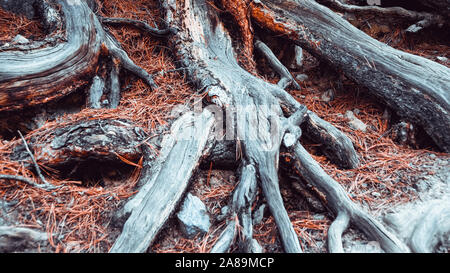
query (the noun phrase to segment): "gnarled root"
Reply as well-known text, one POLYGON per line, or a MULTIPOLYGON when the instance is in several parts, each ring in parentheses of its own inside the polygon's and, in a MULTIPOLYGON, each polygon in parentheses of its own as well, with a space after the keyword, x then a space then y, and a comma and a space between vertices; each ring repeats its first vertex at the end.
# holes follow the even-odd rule
POLYGON ((380 223, 374 218, 364 211, 351 201, 344 189, 338 183, 325 173, 325 172, 298 142, 293 149, 293 155, 296 160, 294 166, 303 179, 319 190, 325 197, 325 205, 337 216, 330 228, 330 235, 328 239, 329 252, 340 252, 344 251, 340 239, 341 235, 348 225, 349 221, 355 226, 365 233, 368 237, 378 241, 383 249, 388 252, 410 252, 405 244, 398 239, 395 235, 390 232, 380 223))
MULTIPOLYGON (((22 45, 16 48, 0 48, 0 90, 0 111, 16 110, 29 106, 41 104, 63 97, 75 90, 74 86, 89 82, 88 78, 93 77, 101 59, 111 60, 113 66, 117 67, 111 71, 112 82, 117 78, 119 66, 141 78, 153 89, 157 87, 150 74, 135 64, 110 34, 105 31, 96 16, 85 1, 58 0, 56 3, 61 6, 62 19, 58 20, 59 17, 55 16, 56 11, 45 0, 41 0, 45 5, 41 9, 46 23, 51 32, 60 21, 64 21, 65 35, 61 41, 58 40, 49 46, 41 48, 49 42, 41 42, 37 45, 22 45)), ((111 107, 117 106, 117 79, 111 87, 113 94, 111 107)), ((98 91, 98 80, 94 80, 91 91, 98 91)), ((93 101, 88 104, 94 107, 98 107, 98 101, 93 101)), ((98 95, 92 95, 89 97, 97 99, 98 95)))

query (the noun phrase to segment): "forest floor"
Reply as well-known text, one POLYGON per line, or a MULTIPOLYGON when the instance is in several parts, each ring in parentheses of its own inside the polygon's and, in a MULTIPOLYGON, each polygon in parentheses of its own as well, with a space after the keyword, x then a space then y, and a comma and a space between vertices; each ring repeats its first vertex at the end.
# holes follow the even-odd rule
MULTIPOLYGON (((343 186, 353 200, 382 220, 389 214, 400 214, 416 208, 414 204, 435 199, 450 200, 450 155, 437 152, 432 143, 418 132, 412 131, 409 140, 401 144, 396 142, 395 125, 402 122, 362 88, 305 52, 304 66, 291 71, 295 77, 301 73, 308 77, 301 82, 301 90, 288 89, 290 93, 312 111, 348 135, 353 142, 361 161, 361 167, 349 170, 340 169, 319 152, 319 147, 310 140, 302 140, 304 146, 331 176, 343 186), (365 132, 351 128, 345 115, 349 110, 368 127, 365 132)), ((66 184, 61 190, 47 192, 16 182, 0 180, 0 225, 11 225, 34 228, 46 232, 50 239, 43 245, 25 246, 17 251, 28 252, 107 252, 120 231, 112 225, 112 215, 136 190, 135 185, 139 175, 139 162, 125 162, 117 168, 100 165, 100 175, 94 178, 88 176, 60 177, 58 171, 41 165, 52 184, 66 184)), ((79 86, 79 91, 57 103, 31 109, 21 113, 0 117, 0 173, 20 175, 35 179, 35 174, 18 162, 11 162, 8 156, 14 146, 21 142, 15 132, 19 129, 27 138, 44 137, 43 133, 64 124, 71 124, 81 120, 107 118, 121 118, 133 121, 150 135, 157 137, 167 131, 174 114, 173 107, 181 105, 190 109, 203 98, 179 71, 163 73, 175 69, 176 65, 164 40, 147 36, 134 29, 126 27, 109 28, 135 63, 154 75, 159 88, 152 91, 140 80, 128 75, 121 75, 121 85, 125 87, 118 109, 85 109, 85 86, 79 86), (70 109, 63 105, 73 105, 70 109)), ((211 217, 212 226, 207 234, 191 239, 183 238, 175 219, 171 219, 149 251, 154 252, 209 252, 225 225, 224 220, 217 220, 236 184, 237 179, 233 170, 215 170, 213 162, 194 176, 189 191, 205 202, 211 217)), ((286 208, 305 252, 326 252, 326 232, 333 219, 320 203, 305 197, 297 190, 299 181, 294 182, 288 169, 279 181, 286 208)), ((437 34, 441 30, 425 29, 424 34, 409 36, 403 32, 404 25, 377 24, 377 18, 350 18, 352 23, 373 37, 394 47, 450 66, 449 40, 437 34)), ((161 21, 156 1, 134 0, 104 1, 98 12, 103 16, 139 19, 157 27, 161 21)), ((0 10, 0 42, 5 43, 20 34, 28 39, 40 39, 44 36, 38 22, 0 10)), ((261 222, 254 227, 254 236, 266 252, 282 252, 274 221, 267 208, 261 222)), ((344 249, 350 252, 380 252, 380 248, 357 231, 351 229, 344 234, 344 249)), ((278 79, 259 55, 255 55, 259 76, 275 84, 278 79)), ((257 209, 265 203, 260 192, 253 208, 257 209)), ((449 252, 450 246, 442 245, 439 252, 449 252)), ((157 154, 158 141, 150 144, 157 154)), ((275 52, 280 58, 283 51, 275 52)))

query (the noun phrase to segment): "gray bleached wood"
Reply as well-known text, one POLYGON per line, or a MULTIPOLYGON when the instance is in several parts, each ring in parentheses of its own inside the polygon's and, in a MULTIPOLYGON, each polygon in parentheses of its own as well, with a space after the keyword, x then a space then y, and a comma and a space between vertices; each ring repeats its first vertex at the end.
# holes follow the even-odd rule
POLYGON ((294 166, 303 179, 316 188, 325 196, 326 201, 326 205, 337 217, 330 227, 330 231, 331 235, 328 239, 328 246, 330 251, 343 252, 342 241, 339 241, 343 231, 347 228, 350 219, 352 224, 362 231, 370 238, 379 242, 382 248, 387 252, 409 252, 408 247, 393 234, 387 230, 384 226, 373 217, 352 202, 348 195, 339 183, 332 179, 307 152, 299 142, 293 149, 293 155, 296 160, 294 166))
MULTIPOLYGON (((187 74, 190 80, 201 90, 208 93, 212 102, 226 110, 230 110, 233 114, 228 117, 227 132, 237 132, 233 136, 239 154, 239 158, 254 166, 270 210, 275 219, 283 246, 286 252, 301 252, 299 241, 284 207, 278 184, 278 162, 280 145, 288 127, 284 126, 287 119, 284 115, 280 105, 286 106, 289 114, 293 114, 304 107, 281 88, 255 77, 240 67, 236 61, 230 37, 214 11, 204 0, 189 0, 178 2, 171 0, 161 3, 166 11, 166 20, 168 27, 180 29, 170 40, 175 50, 175 54, 181 66, 187 68, 187 74)), ((327 125, 349 141, 344 144, 340 143, 342 148, 356 154, 350 140, 331 125, 327 125)), ((230 227, 225 230, 224 236, 233 236, 230 227)), ((312 115, 316 119, 328 124, 316 116, 312 115)), ((328 134, 324 129, 323 134, 328 134)))
POLYGON ((266 0, 253 2, 251 10, 253 21, 262 27, 273 31, 277 34, 282 35, 313 55, 341 71, 352 80, 361 85, 395 111, 402 117, 410 120, 422 127, 438 146, 444 151, 450 151, 450 135, 447 130, 450 126, 450 69, 433 61, 395 49, 372 38, 358 29, 329 9, 311 0, 299 1, 266 0))
MULTIPOLYGON (((63 38, 54 40, 51 35, 46 41, 35 44, 0 49, 0 99, 0 112, 5 111, 21 109, 28 106, 38 105, 52 101, 67 95, 75 90, 74 86, 85 82, 86 77, 93 77, 100 58, 110 56, 115 57, 117 65, 140 77, 153 89, 158 88, 150 74, 135 64, 110 34, 104 31, 101 24, 86 2, 78 0, 59 0, 55 3, 60 5, 65 27, 65 33, 63 38)), ((118 67, 113 73, 116 78, 118 67)), ((114 105, 116 105, 117 95, 115 95, 114 105)), ((50 19, 49 26, 54 24, 50 19)), ((117 87, 113 86, 116 94, 117 87)))
POLYGON ((214 117, 208 110, 204 110, 200 115, 194 116, 192 112, 188 112, 174 122, 171 129, 171 133, 167 140, 163 142, 166 149, 163 153, 163 158, 158 162, 159 166, 154 172, 141 178, 146 180, 144 185, 134 197, 126 204, 121 216, 127 218, 121 233, 110 250, 113 253, 132 253, 145 252, 176 208, 188 186, 194 171, 198 166, 199 162, 208 149, 208 141, 212 136, 212 131, 214 123, 214 117))

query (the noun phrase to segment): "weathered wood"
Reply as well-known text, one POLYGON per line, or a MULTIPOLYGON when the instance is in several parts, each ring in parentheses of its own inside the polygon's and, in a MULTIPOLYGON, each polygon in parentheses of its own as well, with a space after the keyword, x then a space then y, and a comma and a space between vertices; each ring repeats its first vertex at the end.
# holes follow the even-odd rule
POLYGON ((337 241, 348 224, 348 217, 354 226, 361 230, 370 238, 379 242, 382 248, 387 252, 409 252, 408 247, 374 218, 351 201, 344 189, 322 169, 319 165, 308 153, 299 142, 293 149, 293 154, 296 160, 294 166, 302 178, 321 192, 326 199, 326 207, 330 209, 337 217, 331 227, 331 237, 329 238, 330 250, 339 252, 343 250, 342 243, 337 241))
MULTIPOLYGON (((145 137, 144 131, 140 128, 135 126, 131 123, 124 120, 117 120, 100 119, 96 120, 81 121, 76 123, 60 127, 53 131, 48 131, 45 139, 37 139, 31 138, 29 142, 35 153, 36 160, 45 166, 56 167, 92 159, 102 161, 108 160, 113 161, 119 161, 118 155, 129 160, 134 161, 138 160, 142 153, 140 144, 145 137)), ((29 158, 23 145, 17 145, 10 156, 11 160, 24 162, 25 166, 29 164, 29 158)))
POLYGON ((168 140, 164 141, 166 149, 164 153, 162 162, 157 163, 160 165, 156 173, 152 173, 150 177, 146 176, 146 184, 142 187, 137 195, 127 202, 122 213, 123 217, 129 216, 124 225, 121 233, 110 250, 111 253, 124 252, 145 252, 154 240, 158 233, 172 214, 183 195, 191 179, 193 172, 197 167, 202 156, 206 153, 208 140, 210 138, 214 122, 214 118, 210 111, 205 110, 202 114, 194 117, 192 112, 187 113, 177 120, 172 126, 171 133, 168 140))
POLYGON ((282 112, 277 99, 269 91, 274 88, 279 88, 253 76, 239 66, 234 56, 231 40, 223 25, 217 22, 217 16, 203 0, 182 1, 180 8, 175 8, 175 2, 171 0, 169 6, 170 12, 174 12, 178 15, 165 20, 173 23, 170 27, 176 27, 180 29, 174 37, 173 43, 178 57, 184 67, 198 67, 193 71, 188 71, 189 78, 201 89, 207 91, 209 96, 215 96, 214 102, 218 105, 226 108, 237 107, 231 118, 237 120, 228 130, 237 133, 232 138, 239 141, 242 149, 242 157, 255 166, 260 178, 264 193, 276 221, 284 248, 288 252, 301 252, 299 242, 285 209, 278 186, 277 166, 279 149, 283 135, 281 128, 282 112))
POLYGON ((37 246, 45 243, 48 239, 47 233, 45 232, 23 227, 0 226, 0 253, 5 253, 20 252, 28 247, 33 246, 37 246))
POLYGON ((225 228, 222 232, 217 241, 212 248, 210 252, 211 253, 227 253, 232 246, 233 240, 236 236, 236 222, 232 220, 233 221, 229 221, 225 228))
POLYGON ((369 92, 379 98, 401 116, 421 126, 440 148, 445 151, 450 151, 450 135, 447 130, 450 126, 450 81, 450 69, 433 61, 397 50, 372 38, 352 25, 329 9, 311 0, 297 1, 266 0, 251 3, 252 20, 261 26, 287 38, 317 57, 327 62, 334 67, 344 72, 346 76, 367 88, 369 92))
POLYGON ((291 84, 297 89, 301 89, 300 85, 298 84, 290 73, 288 69, 280 62, 269 47, 261 41, 259 40, 255 40, 255 48, 257 49, 265 56, 269 63, 272 68, 278 73, 281 78, 277 85, 284 89, 291 84))
POLYGON ((448 192, 446 191, 447 185, 444 185, 441 191, 439 189, 439 195, 432 199, 426 196, 423 196, 425 200, 419 200, 393 209, 391 213, 385 215, 384 220, 410 247, 413 252, 418 253, 434 253, 440 245, 444 248, 448 247, 450 236, 450 205, 448 192))
POLYGON ((34 50, 30 52, 24 52, 12 51, 0 52, 0 98, 0 111, 18 109, 31 105, 41 104, 64 96, 73 91, 71 87, 76 81, 81 81, 84 76, 91 73, 98 60, 102 38, 98 33, 102 33, 100 24, 88 6, 82 1, 59 0, 61 8, 64 17, 66 37, 67 42, 61 43, 54 46, 34 50))
POLYGON ((104 89, 105 85, 104 81, 101 77, 97 76, 95 76, 92 81, 91 86, 88 93, 88 97, 87 106, 90 108, 98 109, 101 108, 101 98, 104 92, 104 89))
POLYGON ((408 32, 417 32, 425 28, 435 25, 442 27, 445 23, 445 19, 441 15, 424 12, 419 12, 410 10, 400 7, 389 7, 367 6, 363 6, 351 5, 343 3, 337 0, 319 0, 318 3, 327 5, 326 6, 342 12, 347 12, 356 14, 364 16, 369 15, 388 16, 401 19, 416 22, 405 30, 408 32))
POLYGON ((257 189, 256 170, 254 166, 250 164, 242 166, 241 171, 241 177, 239 183, 234 191, 228 206, 228 216, 229 220, 225 229, 212 249, 210 253, 224 253, 228 252, 233 243, 237 240, 240 252, 250 253, 254 253, 260 250, 260 247, 255 247, 253 236, 253 229, 251 208, 256 197, 257 189), (238 238, 235 230, 236 228, 240 229, 238 238))
POLYGON ((35 9, 33 8, 34 2, 37 0, 26 0, 18 1, 4 0, 0 0, 0 7, 8 11, 24 15, 28 18, 31 19, 35 16, 35 9))
POLYGON ((109 76, 109 92, 110 90, 109 97, 109 108, 113 108, 114 109, 118 107, 120 102, 120 91, 119 72, 119 68, 117 64, 113 61, 110 72, 109 76))
POLYGON ((58 12, 55 7, 51 5, 50 1, 46 0, 36 0, 33 5, 37 13, 41 19, 42 24, 46 33, 50 34, 58 29, 62 29, 63 27, 63 23, 60 17, 58 12))
MULTIPOLYGON (((0 51, 0 107, 0 111, 16 110, 29 106, 41 104, 60 98, 74 91, 77 84, 85 83, 87 78, 94 76, 100 57, 112 56, 116 61, 112 73, 113 83, 113 107, 118 104, 117 87, 117 77, 119 66, 141 78, 153 89, 157 88, 152 76, 133 62, 110 34, 104 31, 101 24, 86 2, 79 0, 59 0, 55 2, 61 6, 61 11, 63 15, 65 30, 65 41, 56 40, 56 44, 52 44, 48 47, 40 47, 50 42, 34 44, 26 51, 27 47, 19 47, 9 48, 5 51, 0 51)), ((44 12, 49 13, 53 16, 56 11, 44 8, 44 12)), ((49 19, 49 28, 53 29, 56 23, 49 19)))
POLYGON ((12 175, 0 174, 0 179, 9 180, 13 180, 22 182, 30 186, 41 189, 49 191, 59 188, 56 186, 54 186, 50 184, 38 184, 31 180, 27 178, 22 176, 12 175))
POLYGON ((442 240, 449 237, 448 233, 450 232, 450 206, 447 204, 434 204, 426 211, 423 218, 418 221, 410 239, 409 242, 412 251, 416 253, 432 253, 436 248, 438 244, 442 242, 442 240))
POLYGON ((114 18, 100 17, 100 20, 103 24, 120 26, 123 25, 131 26, 136 28, 146 33, 151 35, 160 37, 164 37, 172 33, 177 32, 175 31, 177 30, 168 28, 166 29, 159 29, 152 27, 145 22, 137 20, 130 19, 124 18, 114 18))
POLYGON ((353 147, 351 140, 340 131, 329 123, 319 118, 316 114, 309 111, 305 125, 305 135, 313 141, 320 143, 328 143, 328 145, 323 145, 320 147, 322 152, 333 162, 342 167, 352 169, 358 167, 360 163, 359 158, 355 151, 347 147, 353 147))
POLYGON ((347 213, 343 212, 339 212, 337 216, 330 226, 328 230, 327 236, 328 250, 331 253, 344 253, 343 247, 342 244, 342 235, 344 231, 348 228, 350 220, 350 218, 347 213))
MULTIPOLYGON (((170 40, 175 50, 175 54, 181 66, 188 68, 187 73, 188 77, 201 90, 207 93, 213 103, 224 109, 227 113, 232 113, 227 118, 227 127, 225 139, 236 141, 240 158, 255 166, 263 192, 276 223, 284 249, 288 252, 301 252, 299 241, 284 207, 278 183, 278 162, 280 145, 286 132, 293 133, 294 138, 294 142, 300 135, 295 133, 294 125, 285 126, 289 118, 285 117, 280 105, 284 105, 289 115, 293 115, 304 107, 291 96, 278 86, 266 82, 252 75, 240 67, 236 61, 231 39, 214 10, 202 0, 189 0, 178 2, 172 0, 161 3, 166 10, 166 21, 170 27, 180 29, 170 40)), ((356 154, 349 139, 349 146, 343 148, 356 154)), ((343 138, 348 138, 340 132, 343 138)))

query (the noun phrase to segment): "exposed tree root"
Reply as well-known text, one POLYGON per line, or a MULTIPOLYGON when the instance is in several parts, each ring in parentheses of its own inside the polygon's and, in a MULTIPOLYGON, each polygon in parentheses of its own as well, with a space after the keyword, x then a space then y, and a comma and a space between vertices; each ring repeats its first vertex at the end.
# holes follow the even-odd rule
POLYGON ((398 212, 393 214, 386 215, 384 221, 396 231, 405 241, 414 253, 432 253, 441 245, 448 248, 448 244, 450 236, 450 208, 448 204, 448 191, 442 196, 433 200, 424 202, 420 201, 414 204, 409 204, 398 212))
MULTIPOLYGON (((150 74, 135 64, 110 34, 104 31, 98 19, 85 1, 76 1, 60 0, 56 3, 61 6, 63 18, 59 21, 54 16, 56 11, 48 7, 44 12, 48 28, 52 30, 57 22, 64 21, 65 29, 65 42, 55 44, 49 47, 39 48, 32 46, 29 51, 25 51, 21 48, 0 52, 0 62, 4 64, 0 69, 0 101, 1 111, 20 109, 24 107, 48 102, 66 95, 75 90, 73 86, 81 82, 85 82, 86 78, 93 77, 100 58, 112 57, 113 66, 121 67, 141 78, 153 89, 157 87, 150 74)), ((118 106, 117 95, 115 93, 112 107, 118 106)), ((117 93, 117 81, 115 79, 114 92, 117 93)), ((117 68, 112 73, 113 80, 117 73, 117 68)), ((48 4, 45 0, 41 0, 48 4)))
POLYGON ((50 184, 38 184, 31 180, 25 177, 16 175, 10 175, 0 174, 0 179, 10 180, 14 180, 22 182, 30 186, 45 190, 49 191, 59 188, 56 186, 54 186, 50 184))
POLYGON ((100 20, 103 24, 120 26, 121 25, 128 25, 136 28, 146 33, 147 34, 159 37, 164 37, 172 33, 176 32, 176 29, 169 29, 171 28, 164 29, 160 29, 149 26, 148 24, 142 21, 130 19, 122 18, 115 18, 99 17, 100 20))
POLYGON ((297 89, 301 89, 300 85, 298 84, 290 73, 288 69, 279 61, 273 53, 268 46, 259 40, 256 40, 255 43, 256 48, 262 53, 263 53, 268 60, 272 68, 279 74, 281 78, 277 85, 284 89, 289 85, 291 84, 297 89))
MULTIPOLYGON (((284 90, 290 83, 296 88, 301 88, 289 71, 276 57, 268 46, 259 40, 254 40, 250 16, 265 31, 283 35, 296 44, 299 57, 302 48, 334 65, 358 83, 364 85, 402 115, 416 119, 443 150, 449 150, 450 138, 445 134, 450 124, 447 114, 449 110, 448 83, 441 77, 450 74, 449 70, 421 58, 399 52, 367 38, 335 14, 313 1, 238 1, 237 6, 221 0, 221 5, 231 14, 243 38, 244 55, 248 58, 245 71, 237 60, 231 36, 223 24, 215 6, 205 0, 166 0, 161 3, 166 15, 167 29, 158 30, 141 21, 116 18, 97 18, 86 0, 58 0, 65 22, 66 41, 47 48, 31 46, 25 54, 19 46, 0 51, 0 58, 6 65, 0 68, 0 111, 14 110, 51 101, 72 92, 75 81, 91 82, 87 103, 90 108, 117 108, 120 102, 120 68, 125 69, 139 77, 152 89, 157 88, 152 75, 134 63, 116 40, 102 28, 100 22, 111 25, 131 25, 148 34, 158 36, 171 35, 169 40, 180 67, 172 71, 184 70, 189 80, 205 95, 207 107, 199 113, 187 112, 175 120, 161 144, 162 148, 156 160, 145 143, 147 138, 143 130, 127 120, 113 119, 87 119, 35 134, 29 141, 33 153, 22 135, 23 145, 16 145, 9 158, 34 167, 43 184, 38 184, 23 176, 0 174, 0 179, 21 181, 35 187, 50 190, 60 189, 48 183, 40 171, 38 163, 49 168, 68 166, 87 160, 120 160, 142 170, 138 183, 139 191, 115 215, 114 224, 123 228, 109 252, 146 252, 176 210, 193 177, 194 172, 204 160, 212 160, 234 168, 239 165, 240 180, 229 200, 225 228, 210 252, 238 251, 258 253, 263 250, 253 236, 252 207, 260 187, 275 222, 284 252, 302 253, 299 237, 286 210, 279 186, 279 153, 286 150, 296 174, 319 194, 323 204, 335 217, 328 231, 328 251, 343 252, 342 235, 351 225, 378 242, 386 252, 431 252, 448 235, 450 228, 447 207, 432 206, 426 212, 422 222, 416 224, 405 244, 350 198, 342 186, 325 172, 299 142, 302 135, 321 145, 326 156, 342 168, 355 168, 361 163, 350 139, 338 129, 309 110, 284 90), (269 83, 254 75, 252 57, 254 48, 259 49, 282 79, 277 85, 269 83), (421 114, 415 104, 421 104, 429 116, 421 114), (419 79, 418 72, 424 68, 427 79, 419 79), (391 68, 387 66, 389 58, 396 58, 391 68), (34 63, 25 66, 31 57, 34 63), (143 162, 132 163, 142 157, 143 162)), ((49 33, 62 26, 56 10, 43 0, 38 12, 45 15, 44 25, 49 33)), ((426 20, 427 16, 397 9, 383 11, 426 20)), ((347 9, 370 11, 342 5, 337 1, 323 1, 347 9)))
POLYGON ((386 229, 374 218, 364 211, 351 201, 344 189, 337 182, 327 175, 319 165, 299 143, 293 149, 294 158, 297 160, 294 165, 300 175, 309 183, 322 192, 326 199, 325 204, 337 217, 330 228, 331 230, 328 242, 329 251, 343 252, 342 243, 340 240, 341 235, 348 225, 349 221, 364 232, 368 237, 378 241, 383 249, 388 252, 409 252, 408 248, 393 234, 386 229))
MULTIPOLYGON (((170 8, 169 14, 177 12, 177 18, 185 18, 183 22, 176 23, 185 26, 191 35, 189 39, 194 39, 195 46, 189 46, 190 42, 186 32, 181 31, 176 34, 174 42, 177 56, 184 61, 184 65, 188 67, 200 62, 203 66, 192 73, 188 74, 195 83, 203 90, 209 90, 209 96, 216 96, 219 105, 226 107, 243 105, 252 109, 243 113, 239 110, 235 117, 235 128, 237 128, 239 142, 243 153, 242 158, 247 162, 253 163, 271 212, 275 219, 284 249, 288 252, 301 252, 299 241, 285 210, 278 186, 278 154, 283 137, 285 143, 293 145, 301 135, 295 130, 305 117, 306 109, 302 110, 301 105, 281 89, 254 77, 239 67, 234 59, 230 40, 224 28, 219 24, 211 24, 209 19, 215 15, 208 10, 202 1, 184 1, 182 5, 175 9, 174 3, 165 6, 170 8), (289 107, 293 111, 288 119, 283 116, 280 108, 280 103, 289 107), (208 40, 208 47, 201 47, 203 38, 208 40), (293 137, 286 137, 285 132, 291 133, 293 137), (221 73, 226 66, 227 74, 221 73)), ((387 235, 388 239, 383 238, 382 232, 372 232, 381 240, 387 241, 385 247, 393 251, 404 250, 398 240, 392 239, 395 243, 389 242, 393 236, 387 235)), ((355 209, 368 230, 379 229, 385 231, 378 223, 368 216, 355 209)), ((224 234, 228 234, 229 238, 233 237, 232 229, 230 223, 224 234)), ((321 120, 309 112, 305 122, 315 119, 321 120)), ((173 18, 168 18, 167 22, 173 22, 173 18)), ((349 198, 345 195, 338 198, 349 198)), ((356 206, 351 202, 351 208, 356 206)))
POLYGON ((358 14, 365 15, 373 14, 385 16, 395 16, 396 18, 400 18, 407 19, 412 21, 416 21, 416 23, 407 28, 406 32, 416 32, 430 26, 435 25, 439 25, 441 28, 445 22, 444 18, 438 15, 425 12, 418 12, 405 9, 401 7, 392 7, 386 8, 375 6, 359 6, 342 3, 338 0, 320 0, 319 3, 324 4, 329 7, 341 11, 358 14))
POLYGON ((122 232, 113 245, 109 252, 145 252, 176 208, 188 186, 192 175, 203 155, 208 151, 214 123, 214 116, 206 110, 195 118, 192 112, 187 113, 172 124, 171 134, 163 142, 163 148, 158 159, 153 165, 150 172, 147 169, 141 177, 139 184, 144 184, 137 195, 128 201, 118 216, 121 221, 125 221, 122 232))
POLYGON ((251 210, 252 205, 256 197, 257 189, 256 171, 254 166, 250 164, 242 166, 241 171, 241 178, 238 185, 234 191, 228 207, 228 222, 226 227, 215 244, 210 253, 224 253, 229 252, 233 244, 236 244, 240 247, 238 251, 248 253, 261 253, 261 248, 258 243, 253 237, 252 211, 251 210))
MULTIPOLYGON (((44 131, 39 136, 35 136, 30 143, 34 148, 36 156, 36 161, 40 162, 43 166, 56 167, 83 161, 88 159, 116 161, 119 156, 130 161, 138 160, 141 154, 141 141, 145 138, 145 134, 141 128, 135 126, 130 122, 118 120, 99 119, 95 120, 82 121, 59 128, 53 131, 44 131)), ((11 155, 11 160, 27 162, 27 156, 23 151, 23 146, 17 146, 11 155)))
POLYGON ((253 20, 263 28, 269 30, 290 40, 318 58, 332 65, 358 84, 367 87, 367 90, 380 99, 402 117, 422 127, 438 146, 444 151, 450 151, 450 138, 447 131, 450 126, 450 105, 449 88, 450 69, 444 66, 424 58, 397 50, 370 37, 330 10, 314 1, 308 0, 302 2, 271 0, 252 2, 251 12, 253 20))
POLYGON ((47 233, 28 228, 4 226, 0 226, 0 253, 16 252, 14 251, 25 249, 31 245, 37 245, 45 243, 48 239, 47 233))

